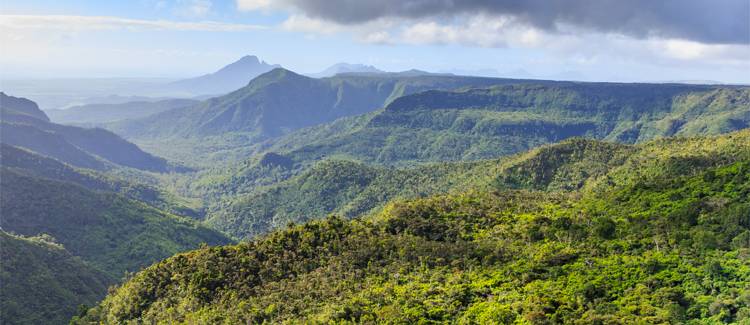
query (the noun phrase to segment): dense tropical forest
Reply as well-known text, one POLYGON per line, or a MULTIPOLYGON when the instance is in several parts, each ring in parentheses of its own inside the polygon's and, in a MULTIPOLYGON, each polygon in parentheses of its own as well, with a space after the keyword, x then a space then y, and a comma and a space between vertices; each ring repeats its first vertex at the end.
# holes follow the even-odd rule
POLYGON ((411 71, 397 73, 357 72, 312 78, 247 57, 227 70, 166 85, 170 89, 202 87, 227 76, 227 85, 239 82, 237 67, 256 72, 258 77, 228 93, 192 99, 157 98, 82 104, 67 109, 43 111, 33 100, 0 93, 0 253, 0 315, 3 324, 244 323, 570 323, 593 324, 750 322, 750 200, 750 87, 717 85, 597 83, 472 77, 411 71))
POLYGON ((3 323, 14 324, 39 324, 43 323, 60 324, 68 323, 71 315, 86 309, 82 306, 94 304, 105 296, 108 284, 114 283, 114 279, 67 251, 49 235, 43 235, 32 237, 24 237, 10 234, 0 230, 0 256, 2 260, 2 272, 0 272, 0 280, 3 289, 0 293, 0 311, 2 311, 3 323))
POLYGON ((659 140, 613 151, 610 145, 575 140, 555 149, 570 153, 560 161, 539 157, 546 149, 516 158, 508 173, 501 173, 486 186, 450 194, 391 202, 380 212, 365 218, 348 221, 336 216, 300 225, 290 224, 284 229, 238 245, 208 248, 177 255, 152 266, 128 280, 101 303, 73 321, 79 323, 165 322, 170 323, 340 323, 381 322, 406 323, 454 322, 469 323, 687 323, 744 322, 750 319, 750 265, 747 258, 750 246, 750 132, 744 131, 723 136, 659 140), (558 182, 567 174, 584 175, 571 189, 558 182))

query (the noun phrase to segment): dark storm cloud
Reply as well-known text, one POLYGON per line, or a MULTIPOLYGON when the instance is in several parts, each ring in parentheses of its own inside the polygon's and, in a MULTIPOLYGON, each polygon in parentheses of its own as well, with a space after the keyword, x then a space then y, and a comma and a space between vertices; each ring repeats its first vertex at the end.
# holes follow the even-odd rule
POLYGON ((600 32, 614 32, 640 38, 651 37, 675 37, 707 43, 726 43, 745 44, 750 43, 750 0, 477 0, 280 0, 297 8, 309 16, 344 24, 357 24, 385 17, 407 18, 448 17, 463 14, 503 14, 512 15, 537 27, 553 31, 562 23, 600 32))

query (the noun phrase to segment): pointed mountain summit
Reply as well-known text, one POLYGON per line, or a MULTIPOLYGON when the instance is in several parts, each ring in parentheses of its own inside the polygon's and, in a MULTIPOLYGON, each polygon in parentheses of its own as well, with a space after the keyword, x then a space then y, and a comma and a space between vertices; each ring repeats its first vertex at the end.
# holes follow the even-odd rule
POLYGON ((343 73, 383 73, 385 72, 373 66, 369 65, 358 64, 342 63, 338 63, 318 73, 310 74, 311 77, 319 78, 330 77, 343 73))
POLYGON ((194 95, 218 95, 228 93, 243 87, 247 85, 251 80, 260 75, 267 72, 280 67, 280 65, 274 65, 266 63, 255 56, 247 55, 213 73, 193 78, 181 80, 174 82, 169 85, 170 90, 185 92, 194 95))

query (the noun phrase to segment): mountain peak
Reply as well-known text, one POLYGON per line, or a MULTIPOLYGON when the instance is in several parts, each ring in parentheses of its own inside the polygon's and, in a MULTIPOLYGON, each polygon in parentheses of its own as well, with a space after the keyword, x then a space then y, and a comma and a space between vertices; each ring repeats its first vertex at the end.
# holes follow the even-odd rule
POLYGON ((260 88, 272 83, 287 79, 308 79, 308 77, 303 76, 292 71, 281 67, 278 67, 259 75, 251 81, 246 88, 260 88))
POLYGON ((194 78, 177 81, 171 85, 178 89, 188 91, 194 95, 219 94, 227 93, 245 86, 254 78, 275 68, 280 68, 280 65, 272 65, 260 60, 257 56, 251 55, 245 55, 238 60, 223 67, 219 70, 213 73, 194 78))
POLYGON ((258 76, 257 78, 267 77, 278 78, 289 76, 298 76, 302 77, 303 76, 295 72, 282 67, 278 67, 258 76))
POLYGON ((255 71, 261 69, 265 70, 269 70, 276 67, 281 67, 278 65, 270 65, 260 60, 257 56, 251 55, 247 55, 242 57, 238 60, 225 66, 212 75, 245 73, 250 72, 250 70, 255 71))
POLYGON ((254 55, 245 55, 236 62, 247 62, 256 63, 260 63, 260 61, 258 57, 254 55))

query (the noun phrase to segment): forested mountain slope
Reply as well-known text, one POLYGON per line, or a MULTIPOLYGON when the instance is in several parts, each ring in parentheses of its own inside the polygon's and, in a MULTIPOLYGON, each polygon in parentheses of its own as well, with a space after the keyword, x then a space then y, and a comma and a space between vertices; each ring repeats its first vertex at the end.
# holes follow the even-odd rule
POLYGON ((33 102, 3 95, 2 100, 2 142, 0 148, 0 224, 2 228, 2 311, 2 322, 12 324, 66 324, 81 303, 91 305, 106 295, 107 287, 122 279, 126 272, 133 272, 176 253, 197 248, 202 244, 217 245, 233 243, 228 237, 177 214, 197 218, 200 214, 166 191, 132 181, 125 181, 116 174, 139 173, 122 167, 127 166, 153 171, 166 171, 166 161, 144 153, 134 145, 103 129, 86 129, 50 123, 33 102), (28 239, 6 233, 40 237, 28 239))
POLYGON ((0 256, 3 260, 0 264, 0 312, 4 324, 66 324, 77 312, 80 305, 92 306, 106 295, 108 285, 113 283, 113 279, 104 273, 90 266, 81 259, 70 254, 59 244, 51 242, 49 236, 33 237, 28 238, 12 235, 0 230, 0 256))
POLYGON ((30 151, 4 144, 0 144, 0 166, 11 169, 16 172, 26 175, 77 184, 91 190, 113 192, 121 194, 126 197, 143 202, 152 206, 175 214, 197 218, 200 213, 189 207, 177 197, 161 189, 135 182, 127 181, 119 177, 109 175, 92 170, 77 168, 66 164, 54 159, 36 154, 30 151))
POLYGON ((51 123, 46 115, 31 101, 6 95, 3 92, 0 96, 0 105, 2 109, 0 135, 2 143, 24 148, 51 157, 78 167, 102 170, 107 170, 119 165, 143 170, 159 172, 167 171, 170 167, 165 160, 151 155, 143 151, 135 145, 106 130, 98 128, 88 129, 51 123))
MULTIPOLYGON (((750 301, 746 294, 750 268, 750 132, 744 131, 719 137, 661 140, 623 149, 624 163, 614 153, 614 165, 592 175, 578 191, 478 190, 392 203, 372 218, 347 221, 334 217, 288 228, 240 245, 202 249, 172 257, 139 273, 90 311, 83 320, 112 323, 166 321, 173 323, 320 322, 379 322, 408 323, 431 322, 526 323, 689 323, 743 322, 750 319, 750 301)), ((556 173, 573 171, 571 166, 588 163, 572 156, 545 164, 544 150, 515 158, 514 177, 487 175, 516 184, 532 184, 539 188, 555 188, 556 173)), ((606 166, 611 159, 594 159, 593 166, 606 166)))
POLYGON ((664 85, 651 89, 653 85, 629 84, 557 83, 551 86, 535 85, 509 85, 483 89, 471 89, 455 92, 431 91, 401 97, 384 109, 355 117, 343 118, 331 123, 303 129, 273 140, 263 148, 264 153, 233 167, 206 171, 195 185, 222 194, 242 193, 260 185, 266 185, 296 174, 324 158, 334 158, 363 161, 369 164, 410 166, 421 163, 475 160, 500 157, 576 136, 628 143, 634 143, 667 136, 715 135, 745 128, 750 122, 750 89, 743 87, 712 88, 706 89, 680 85, 664 85), (268 153, 282 156, 287 162, 283 168, 271 168, 257 162, 268 153))
POLYGON ((396 75, 345 75, 329 78, 317 79, 303 76, 282 68, 277 68, 254 79, 246 86, 226 95, 210 99, 187 110, 177 109, 146 118, 122 123, 112 127, 118 134, 134 138, 147 138, 155 136, 204 136, 235 132, 246 132, 262 138, 278 136, 293 130, 332 121, 340 117, 355 115, 375 110, 400 95, 426 89, 489 85, 507 81, 500 79, 446 76, 427 76, 403 77, 396 75))
POLYGON ((369 115, 337 121, 330 124, 293 133, 275 142, 269 150, 285 154, 296 160, 316 160, 322 157, 339 156, 386 164, 492 158, 527 150, 543 144, 578 136, 629 143, 641 142, 667 136, 715 135, 743 129, 750 125, 750 88, 731 88, 703 89, 680 85, 559 83, 551 85, 507 85, 460 91, 429 91, 398 98, 384 109, 369 115))
POLYGON ((372 166, 347 160, 325 160, 297 175, 273 185, 258 187, 247 193, 240 193, 219 204, 209 213, 207 222, 217 228, 239 237, 253 237, 285 226, 289 221, 298 222, 320 218, 332 213, 350 218, 370 212, 397 198, 414 198, 443 193, 475 189, 489 190, 497 189, 578 190, 588 181, 604 174, 638 154, 639 147, 601 142, 576 138, 533 150, 527 153, 501 159, 462 163, 439 163, 413 168, 392 168, 372 166))
POLYGON ((3 230, 27 236, 46 234, 51 235, 71 253, 82 258, 115 278, 119 278, 127 271, 137 271, 142 267, 178 252, 198 247, 202 243, 214 245, 231 243, 230 239, 218 232, 199 225, 194 221, 165 212, 112 192, 94 191, 73 183, 32 176, 12 168, 4 167, 0 170, 0 205, 2 209, 1 223, 3 230))
MULTIPOLYGON (((655 150, 672 159, 680 156, 689 143, 701 143, 694 154, 702 157, 714 154, 710 159, 731 159, 731 153, 705 153, 711 145, 692 138, 687 140, 673 139, 644 143, 636 146, 601 142, 576 138, 552 145, 544 146, 529 152, 501 159, 462 163, 439 163, 413 168, 390 168, 376 167, 349 161, 324 161, 287 180, 255 188, 247 193, 239 193, 225 198, 209 212, 207 222, 215 227, 240 238, 257 236, 273 229, 281 228, 291 221, 297 222, 324 217, 331 213, 350 218, 372 211, 397 198, 412 198, 471 189, 489 190, 518 189, 553 191, 574 191, 592 186, 611 173, 634 174, 641 173, 643 168, 637 164, 643 161, 665 168, 676 168, 672 166, 663 166, 665 158, 654 156, 655 150)), ((750 138, 747 131, 733 133, 731 143, 742 148, 750 147, 750 138)), ((269 176, 282 171, 282 167, 267 167, 269 176)), ((686 165, 697 164, 700 160, 684 161, 686 165)))
POLYGON ((526 150, 540 144, 558 141, 571 136, 590 136, 626 142, 641 141, 674 134, 715 134, 743 128, 748 125, 747 108, 750 104, 746 87, 669 84, 592 83, 469 77, 431 74, 344 74, 329 78, 313 79, 282 69, 275 69, 256 78, 245 87, 224 96, 213 98, 191 108, 171 110, 151 117, 109 125, 108 128, 170 159, 194 166, 210 165, 215 161, 228 162, 281 143, 292 147, 279 148, 286 151, 303 147, 311 155, 345 154, 358 149, 365 151, 366 159, 379 162, 452 160, 488 158, 526 150), (341 131, 334 134, 317 130, 330 128, 320 125, 342 118, 374 111, 383 107, 387 108, 365 117, 334 122, 341 131), (306 127, 312 128, 301 133, 293 131, 306 127))
MULTIPOLYGON (((210 170, 200 173, 198 180, 190 184, 191 190, 205 197, 207 202, 214 202, 209 215, 210 222, 231 233, 256 234, 269 227, 283 226, 287 221, 320 216, 333 212, 355 215, 380 205, 393 195, 394 188, 412 196, 435 192, 407 186, 411 180, 416 184, 429 182, 428 175, 435 173, 434 169, 417 169, 406 175, 377 165, 412 166, 423 163, 476 160, 504 156, 574 136, 602 139, 615 142, 637 143, 668 136, 714 135, 745 128, 750 122, 750 88, 730 87, 688 93, 682 85, 669 85, 659 88, 636 84, 616 85, 608 84, 568 83, 550 86, 536 85, 508 85, 458 91, 431 91, 400 97, 383 110, 298 131, 274 141, 265 154, 251 158, 232 169, 210 170), (320 161, 331 158, 364 162, 372 167, 344 163, 315 165, 320 161), (376 189, 387 185, 391 190, 376 189)), ((562 175, 555 181, 573 188, 582 180, 575 175, 562 175)), ((581 159, 596 159, 598 152, 588 152, 581 159)), ((555 152, 546 159, 555 159, 555 152)), ((516 186, 508 178, 509 186, 516 186)), ((445 190, 445 186, 435 188, 445 190)))
POLYGON ((107 128, 170 160, 194 167, 212 166, 219 162, 233 163, 260 149, 265 141, 288 133, 298 129, 332 121, 338 118, 370 112, 403 95, 431 89, 455 89, 463 87, 484 87, 497 84, 526 82, 521 80, 500 79, 443 75, 398 73, 376 74, 344 74, 328 78, 316 79, 303 76, 288 70, 278 68, 257 77, 246 86, 226 95, 210 99, 188 109, 175 109, 145 118, 108 124, 107 128))

